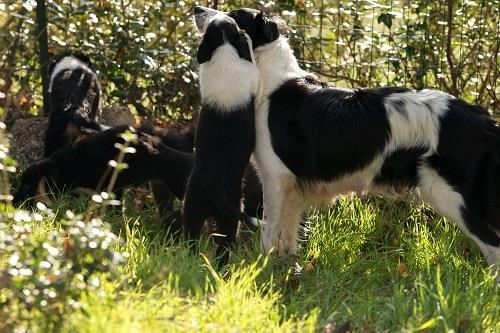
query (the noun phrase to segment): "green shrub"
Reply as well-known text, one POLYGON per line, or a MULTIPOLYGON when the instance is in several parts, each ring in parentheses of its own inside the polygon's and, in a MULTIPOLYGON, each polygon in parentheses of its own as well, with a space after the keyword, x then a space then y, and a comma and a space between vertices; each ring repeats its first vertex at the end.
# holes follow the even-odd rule
POLYGON ((50 217, 52 212, 30 213, 23 211, 15 211, 8 213, 4 212, 1 217, 4 222, 0 223, 0 249, 5 265, 0 266, 0 282, 1 312, 5 328, 29 327, 29 323, 38 320, 45 323, 47 329, 58 329, 65 314, 79 306, 78 302, 83 293, 98 292, 101 279, 116 279, 123 256, 114 249, 118 238, 110 231, 108 226, 98 219, 93 219, 85 223, 81 218, 68 211, 66 219, 62 221, 60 226, 34 237, 33 232, 40 229, 39 223, 49 223, 44 217, 50 217))

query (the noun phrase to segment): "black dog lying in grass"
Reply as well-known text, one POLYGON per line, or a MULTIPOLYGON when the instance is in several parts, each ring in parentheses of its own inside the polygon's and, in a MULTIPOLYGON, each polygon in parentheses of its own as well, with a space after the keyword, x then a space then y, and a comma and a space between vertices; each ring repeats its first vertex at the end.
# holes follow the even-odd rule
MULTIPOLYGON (((109 181, 111 174, 108 167, 108 162, 117 158, 119 151, 114 145, 125 142, 120 136, 131 127, 123 125, 84 137, 72 146, 58 150, 49 158, 44 159, 30 166, 22 175, 20 184, 14 196, 13 204, 17 206, 25 202, 30 203, 32 198, 46 197, 47 193, 45 189, 46 184, 52 185, 54 190, 68 190, 80 188, 102 191, 109 181)), ((138 137, 138 141, 129 145, 137 151, 132 154, 126 154, 124 161, 129 167, 119 173, 113 190, 118 194, 126 187, 139 185, 145 182, 153 180, 157 181, 155 194, 155 198, 159 205, 162 216, 172 210, 172 199, 170 194, 179 199, 183 199, 187 180, 193 165, 193 131, 183 132, 173 131, 152 127, 139 127, 134 130, 138 137)), ((254 169, 249 167, 247 184, 244 191, 248 194, 246 204, 248 214, 254 215, 261 210, 262 193, 259 181, 254 169)))
MULTIPOLYGON (((102 191, 109 181, 112 172, 108 171, 108 162, 117 158, 119 150, 115 145, 125 143, 120 135, 129 130, 130 126, 124 125, 83 137, 71 147, 62 148, 53 153, 51 157, 44 159, 32 165, 23 173, 20 186, 14 197, 14 204, 19 204, 28 199, 36 196, 39 189, 44 187, 46 180, 58 189, 65 189, 84 188, 102 191)), ((129 144, 137 151, 125 155, 124 161, 129 167, 119 172, 115 185, 115 190, 119 191, 128 186, 139 185, 149 180, 156 179, 168 185, 169 190, 177 197, 182 197, 184 193, 185 183, 192 165, 192 154, 181 152, 161 143, 161 139, 154 128, 141 127, 134 130, 138 137, 137 142, 129 144)), ((167 135, 162 138, 168 144, 171 138, 167 135)))
POLYGON ((57 150, 69 146, 82 135, 101 130, 103 128, 97 123, 101 110, 100 103, 101 87, 96 75, 92 68, 89 58, 82 54, 74 54, 62 56, 51 65, 49 70, 50 74, 49 93, 49 121, 45 138, 45 142, 44 157, 48 157, 57 150))

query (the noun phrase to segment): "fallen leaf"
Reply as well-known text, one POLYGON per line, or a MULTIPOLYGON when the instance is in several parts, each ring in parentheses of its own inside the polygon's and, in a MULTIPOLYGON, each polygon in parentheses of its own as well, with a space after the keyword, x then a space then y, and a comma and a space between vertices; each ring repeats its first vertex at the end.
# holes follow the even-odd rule
POLYGON ((407 269, 405 263, 401 262, 398 265, 397 269, 397 273, 399 277, 404 277, 406 275, 407 269))
POLYGON ((307 273, 313 270, 317 262, 317 257, 313 257, 306 265, 303 271, 307 273))
POLYGON ((466 332, 470 322, 470 318, 467 317, 460 320, 458 326, 458 332, 466 332))
POLYGON ((367 333, 373 333, 375 332, 371 327, 368 322, 368 321, 365 320, 363 323, 362 332, 367 333))

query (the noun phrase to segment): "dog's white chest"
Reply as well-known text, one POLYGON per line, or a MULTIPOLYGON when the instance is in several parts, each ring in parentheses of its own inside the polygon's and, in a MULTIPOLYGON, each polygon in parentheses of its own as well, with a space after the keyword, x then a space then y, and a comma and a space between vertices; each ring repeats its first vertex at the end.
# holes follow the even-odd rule
POLYGON ((292 172, 288 169, 275 152, 273 148, 271 135, 268 124, 269 108, 269 102, 266 97, 265 99, 257 98, 255 108, 256 145, 255 148, 255 158, 261 176, 265 179, 269 177, 277 177, 286 175, 293 176, 292 172))

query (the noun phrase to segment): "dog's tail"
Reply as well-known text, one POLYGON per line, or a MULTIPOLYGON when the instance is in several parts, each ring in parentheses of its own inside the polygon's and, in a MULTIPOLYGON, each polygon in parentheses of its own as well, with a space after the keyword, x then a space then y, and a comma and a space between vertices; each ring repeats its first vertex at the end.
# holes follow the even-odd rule
POLYGON ((266 224, 265 221, 252 217, 245 213, 241 211, 229 203, 224 194, 218 198, 221 198, 215 201, 216 208, 230 218, 242 221, 249 226, 256 228, 266 224))
POLYGON ((162 178, 161 178, 168 187, 171 192, 179 199, 185 198, 184 197, 188 180, 193 164, 194 159, 192 154, 184 153, 159 143, 157 147, 160 152, 162 160, 168 168, 168 170, 161 172, 162 178))
MULTIPOLYGON (((103 125, 100 124, 94 120, 80 117, 76 116, 71 117, 71 122, 73 122, 78 129, 82 130, 87 129, 92 130, 97 132, 101 132, 102 131, 110 128, 110 127, 103 125)), ((74 115, 74 112, 70 114, 74 115)))

